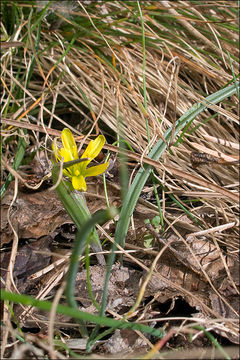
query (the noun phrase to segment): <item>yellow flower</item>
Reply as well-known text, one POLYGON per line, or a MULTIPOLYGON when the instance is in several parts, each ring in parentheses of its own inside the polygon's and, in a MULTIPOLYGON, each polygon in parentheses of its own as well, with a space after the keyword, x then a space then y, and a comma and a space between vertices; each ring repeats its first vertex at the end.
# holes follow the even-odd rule
MULTIPOLYGON (((108 168, 108 163, 98 165, 87 168, 88 164, 98 155, 104 145, 105 141, 105 137, 103 135, 99 135, 95 140, 91 140, 83 154, 80 158, 88 158, 89 160, 78 163, 71 166, 63 170, 64 175, 68 176, 72 181, 72 185, 75 190, 82 191, 86 191, 87 189, 85 178, 89 176, 96 176, 102 174, 108 168)), ((71 132, 67 127, 61 132, 61 138, 63 147, 59 149, 54 144, 52 145, 56 160, 60 162, 62 157, 65 163, 66 162, 79 159, 77 151, 77 147, 73 136, 71 132)))

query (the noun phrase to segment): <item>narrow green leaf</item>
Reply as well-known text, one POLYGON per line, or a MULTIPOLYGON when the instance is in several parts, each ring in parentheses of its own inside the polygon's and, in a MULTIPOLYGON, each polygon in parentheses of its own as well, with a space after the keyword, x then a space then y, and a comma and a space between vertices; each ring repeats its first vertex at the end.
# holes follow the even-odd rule
MULTIPOLYGON (((56 313, 66 315, 73 318, 78 319, 108 327, 122 329, 129 329, 136 330, 147 333, 158 338, 162 338, 164 336, 164 332, 161 328, 155 329, 145 325, 137 323, 125 322, 105 317, 101 317, 87 312, 76 310, 67 306, 61 305, 56 306, 56 313)), ((28 306, 33 306, 41 310, 46 311, 50 311, 52 308, 52 303, 49 301, 39 300, 27 295, 22 295, 15 293, 11 293, 1 289, 1 300, 6 300, 11 301, 15 303, 19 303, 28 306)))

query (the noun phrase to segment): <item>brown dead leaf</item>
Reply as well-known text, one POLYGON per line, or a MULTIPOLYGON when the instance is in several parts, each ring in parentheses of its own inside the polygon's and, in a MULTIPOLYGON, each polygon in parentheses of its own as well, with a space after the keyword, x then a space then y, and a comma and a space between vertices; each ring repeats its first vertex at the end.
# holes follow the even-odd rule
MULTIPOLYGON (((124 314, 135 303, 139 290, 139 282, 142 275, 142 271, 133 270, 117 265, 113 265, 112 272, 109 283, 108 302, 107 309, 116 313, 124 314)), ((92 313, 98 313, 90 298, 87 287, 86 276, 86 270, 77 273, 74 295, 77 301, 83 305, 78 309, 92 313)), ((96 265, 90 267, 91 281, 92 290, 96 301, 100 303, 102 295, 104 284, 106 270, 104 266, 96 265)), ((56 314, 55 321, 55 326, 63 328, 73 327, 74 323, 72 320, 71 324, 68 316, 61 314, 56 314)), ((32 318, 37 319, 41 319, 44 317, 45 321, 41 324, 42 332, 45 327, 48 320, 48 316, 47 312, 34 308, 31 314, 32 318)), ((34 321, 30 318, 26 317, 22 322, 21 325, 27 327, 35 326, 38 321, 34 321)), ((15 308, 15 313, 19 313, 23 310, 17 305, 15 308)))
MULTIPOLYGON (((10 220, 20 239, 21 238, 39 238, 50 234, 59 226, 67 221, 72 222, 63 207, 55 192, 44 190, 40 192, 29 193, 19 192, 17 199, 10 211, 10 220)), ((7 218, 8 204, 2 204, 1 209, 1 240, 2 244, 11 242, 13 238, 13 234, 11 229, 8 224, 7 218)))
MULTIPOLYGON (((215 246, 210 239, 202 236, 200 239, 195 236, 189 235, 186 241, 183 233, 182 236, 173 233, 165 239, 162 238, 161 246, 169 242, 168 248, 161 257, 158 267, 151 277, 147 287, 144 297, 154 296, 158 302, 163 303, 170 300, 172 301, 177 297, 182 297, 191 307, 195 307, 201 317, 219 318, 226 319, 224 331, 218 331, 221 335, 226 337, 233 342, 238 342, 238 336, 236 330, 236 323, 232 330, 232 324, 230 319, 237 320, 239 312, 239 304, 237 288, 239 285, 239 263, 231 257, 224 253, 220 254, 221 249, 215 246), (227 274, 224 263, 230 271, 231 275, 227 274)), ((159 234, 152 230, 151 234, 160 241, 159 234)), ((151 226, 146 228, 151 231, 151 226)))
POLYGON ((128 353, 128 356, 134 351, 140 350, 143 351, 143 348, 147 346, 146 342, 138 336, 136 332, 130 329, 126 329, 120 330, 117 329, 114 333, 106 342, 103 346, 103 347, 108 353, 113 354, 121 354, 128 353))
MULTIPOLYGON (((34 286, 34 282, 30 282, 28 279, 30 275, 42 269, 50 263, 51 255, 49 246, 52 240, 51 236, 45 236, 32 243, 24 245, 18 250, 15 261, 14 265, 13 274, 14 279, 19 292, 23 293, 30 287, 34 286), (41 253, 37 252, 41 250, 41 253)), ((0 254, 1 258, 2 276, 4 281, 10 258, 10 252, 0 254)))
MULTIPOLYGON (((128 269, 127 267, 113 265, 112 272, 108 288, 108 302, 107 309, 117 312, 126 312, 135 302, 139 289, 139 282, 142 275, 140 271, 128 269)), ((75 291, 75 296, 83 305, 86 311, 95 312, 96 310, 91 301, 89 295, 86 282, 86 270, 77 273, 75 291)), ((104 267, 97 265, 90 268, 92 290, 97 302, 100 302, 104 285, 106 270, 104 267)))

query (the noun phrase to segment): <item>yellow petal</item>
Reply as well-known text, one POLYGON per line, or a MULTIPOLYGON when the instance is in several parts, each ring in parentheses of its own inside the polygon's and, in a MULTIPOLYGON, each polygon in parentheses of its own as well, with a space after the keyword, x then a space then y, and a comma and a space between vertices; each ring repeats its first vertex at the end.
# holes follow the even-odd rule
POLYGON ((99 164, 101 165, 94 166, 87 168, 84 174, 85 177, 92 176, 96 176, 101 174, 106 171, 107 167, 108 167, 109 163, 105 163, 103 164, 99 164))
POLYGON ((81 157, 82 158, 90 158, 89 162, 97 156, 101 150, 104 145, 105 141, 105 137, 103 135, 99 135, 95 140, 91 140, 86 149, 81 157))
POLYGON ((80 191, 85 191, 87 190, 87 186, 84 178, 81 174, 80 176, 73 176, 72 179, 72 184, 74 189, 80 191))
POLYGON ((65 160, 63 161, 66 162, 71 161, 76 159, 73 158, 73 154, 69 151, 64 148, 62 148, 60 149, 60 153, 61 157, 65 160))
MULTIPOLYGON (((64 149, 69 155, 67 156, 71 157, 71 160, 78 159, 77 147, 73 136, 71 131, 67 128, 64 128, 61 134, 61 137, 64 149)), ((66 159, 65 161, 67 161, 66 159)))

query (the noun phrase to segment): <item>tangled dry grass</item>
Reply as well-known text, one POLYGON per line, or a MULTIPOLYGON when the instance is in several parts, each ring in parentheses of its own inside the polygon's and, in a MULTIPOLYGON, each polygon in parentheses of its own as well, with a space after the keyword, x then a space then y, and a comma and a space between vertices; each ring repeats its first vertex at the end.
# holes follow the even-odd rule
MULTIPOLYGON (((62 25, 51 31, 48 16, 43 19, 40 35, 23 17, 15 32, 14 41, 22 41, 25 47, 2 49, 2 110, 3 122, 2 133, 3 139, 15 135, 18 126, 33 129, 32 134, 24 135, 28 142, 27 152, 42 146, 50 160, 50 150, 48 141, 53 139, 45 129, 50 128, 54 130, 67 126, 80 137, 82 146, 89 136, 101 132, 112 142, 118 140, 120 127, 124 137, 135 151, 128 156, 136 161, 135 165, 150 161, 148 157, 149 150, 178 119, 195 104, 204 100, 206 96, 216 92, 228 84, 239 71, 237 22, 234 11, 238 5, 232 1, 220 1, 217 8, 211 1, 200 4, 184 1, 178 2, 161 1, 141 3, 145 26, 146 62, 143 74, 143 54, 141 21, 134 21, 136 14, 136 3, 108 2, 91 3, 77 2, 77 6, 65 12, 58 9, 54 12, 67 27, 62 29, 62 25), (145 78, 146 98, 144 98, 143 82, 145 78), (24 73, 31 73, 31 77, 23 77, 24 73), (37 61, 32 68, 32 57, 37 61), (11 128, 7 127, 11 122, 16 125, 11 128), (75 42, 68 46, 73 37, 75 42), (83 22, 76 24, 77 18, 83 22), (41 132, 34 130, 36 125, 41 132)), ((239 164, 227 165, 223 163, 239 160, 239 131, 238 96, 234 96, 216 105, 211 105, 196 118, 176 145, 174 138, 158 163, 154 163, 156 179, 163 185, 159 191, 163 216, 168 233, 175 236, 180 246, 186 247, 194 259, 193 264, 212 289, 212 303, 204 308, 206 322, 210 321, 210 327, 229 337, 231 332, 235 343, 238 336, 237 308, 229 303, 227 293, 222 294, 217 280, 220 276, 239 295, 237 280, 234 270, 239 263, 239 209, 238 205, 239 173, 239 164), (192 151, 203 152, 216 158, 216 162, 193 167, 191 161, 192 151), (205 228, 204 230, 188 217, 182 208, 169 203, 169 194, 173 195, 205 228), (210 267, 204 261, 206 241, 213 256, 210 267), (224 308, 225 314, 217 303, 216 296, 224 308)), ((159 208, 151 202, 150 196, 141 203, 143 213, 155 215, 159 208)), ((193 299, 183 283, 176 285, 194 307, 202 298, 193 299)), ((14 147, 5 145, 4 158, 10 165, 14 156, 14 147)), ((144 193, 151 193, 152 187, 150 183, 144 193)), ((118 147, 106 147, 117 153, 118 147)), ((23 4, 21 8, 27 10, 27 5, 23 4)))

